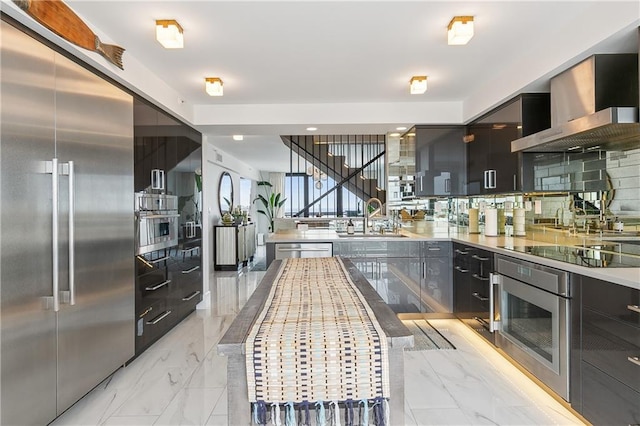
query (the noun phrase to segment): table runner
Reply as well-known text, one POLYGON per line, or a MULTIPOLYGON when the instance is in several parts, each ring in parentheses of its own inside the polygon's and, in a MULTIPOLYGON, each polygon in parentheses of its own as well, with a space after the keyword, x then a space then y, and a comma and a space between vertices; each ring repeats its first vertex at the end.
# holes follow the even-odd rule
POLYGON ((376 423, 384 424, 386 400, 389 396, 388 355, 386 336, 364 298, 354 285, 341 259, 335 258, 322 258, 284 259, 263 309, 252 328, 246 341, 246 362, 249 399, 254 405, 256 423, 265 424, 265 408, 272 405, 278 410, 280 403, 285 408, 315 406, 317 416, 323 412, 325 403, 337 413, 337 403, 345 403, 345 422, 349 424, 349 410, 355 403, 367 417, 368 404, 378 405, 376 423))

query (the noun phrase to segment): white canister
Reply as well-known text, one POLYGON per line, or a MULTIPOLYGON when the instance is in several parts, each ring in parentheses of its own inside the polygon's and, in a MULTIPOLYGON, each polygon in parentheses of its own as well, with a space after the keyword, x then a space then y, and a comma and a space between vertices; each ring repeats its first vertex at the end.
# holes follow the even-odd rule
POLYGON ((513 211, 513 226, 514 236, 526 236, 525 227, 525 208, 515 208, 513 211))
POLYGON ((484 236, 498 236, 498 214, 496 208, 485 208, 485 219, 484 236))
POLYGON ((613 224, 613 229, 614 231, 623 232, 624 230, 624 223, 621 221, 617 219, 616 220, 613 224))

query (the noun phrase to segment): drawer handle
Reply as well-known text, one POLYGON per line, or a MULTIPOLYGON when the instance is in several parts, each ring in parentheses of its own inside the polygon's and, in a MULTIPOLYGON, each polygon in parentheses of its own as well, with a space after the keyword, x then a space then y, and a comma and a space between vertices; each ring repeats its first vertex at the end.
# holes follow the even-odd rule
POLYGON ((636 305, 627 305, 627 309, 635 312, 640 313, 640 306, 636 305))
POLYGON ((455 269, 462 273, 467 273, 468 271, 468 269, 464 269, 459 266, 455 266, 455 268, 453 269, 455 269))
POLYGON ((462 255, 467 255, 468 253, 468 252, 460 250, 461 249, 455 249, 455 252, 462 255))
POLYGON ((154 291, 162 287, 171 283, 171 280, 167 280, 165 281, 160 283, 154 286, 144 288, 146 289, 144 290, 150 291, 154 291))
POLYGON ((481 296, 479 293, 475 292, 471 294, 473 295, 472 296, 482 301, 487 301, 490 299, 487 297, 481 296))
POLYGON ((429 247, 428 250, 431 251, 439 251, 442 249, 439 247, 429 247))
POLYGON ((640 365, 640 357, 636 356, 629 356, 627 360, 637 365, 640 365))
POLYGON ((150 260, 147 262, 154 264, 162 262, 166 260, 170 259, 169 255, 164 257, 152 260, 150 260))
POLYGON ((198 265, 186 270, 182 270, 182 274, 188 274, 195 271, 196 270, 197 270, 201 267, 198 265))
POLYGON ((190 295, 181 299, 184 301, 188 301, 194 298, 200 294, 200 291, 195 291, 190 295))
POLYGON ((479 280, 484 281, 489 281, 489 277, 482 277, 477 274, 473 273, 475 274, 472 274, 472 277, 479 280))
POLYGON ((170 311, 166 311, 162 314, 154 319, 150 321, 147 321, 146 324, 150 325, 154 325, 158 323, 164 319, 171 314, 172 311, 168 310, 170 311))
POLYGON ((482 261, 486 261, 490 259, 487 257, 481 257, 477 255, 472 255, 472 258, 478 260, 482 261))

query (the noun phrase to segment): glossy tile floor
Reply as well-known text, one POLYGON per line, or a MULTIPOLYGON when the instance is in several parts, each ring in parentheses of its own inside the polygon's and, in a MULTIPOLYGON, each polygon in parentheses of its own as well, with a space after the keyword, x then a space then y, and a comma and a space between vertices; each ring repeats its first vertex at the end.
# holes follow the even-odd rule
MULTIPOLYGON (((217 355, 216 344, 236 315, 258 284, 264 273, 245 271, 241 273, 214 273, 211 278, 211 308, 192 314, 128 366, 119 370, 52 423, 56 426, 69 425, 227 425, 226 388, 227 379, 225 358, 217 355)), ((481 424, 504 425, 555 425, 583 424, 579 420, 504 359, 479 337, 456 320, 430 320, 458 349, 405 352, 405 425, 460 425, 481 424)))

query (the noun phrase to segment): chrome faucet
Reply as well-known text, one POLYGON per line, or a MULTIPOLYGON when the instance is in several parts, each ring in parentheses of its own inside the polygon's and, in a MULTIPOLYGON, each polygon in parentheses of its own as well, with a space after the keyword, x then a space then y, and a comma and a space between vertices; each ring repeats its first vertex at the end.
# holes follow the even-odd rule
POLYGON ((561 205, 556 211, 555 218, 555 225, 556 227, 563 226, 564 222, 564 209, 561 205))
POLYGON ((372 197, 366 201, 364 208, 364 228, 363 233, 368 233, 369 227, 369 220, 373 217, 381 212, 382 208, 382 202, 378 198, 372 197), (370 213, 368 208, 375 202, 377 202, 379 207, 370 213))

